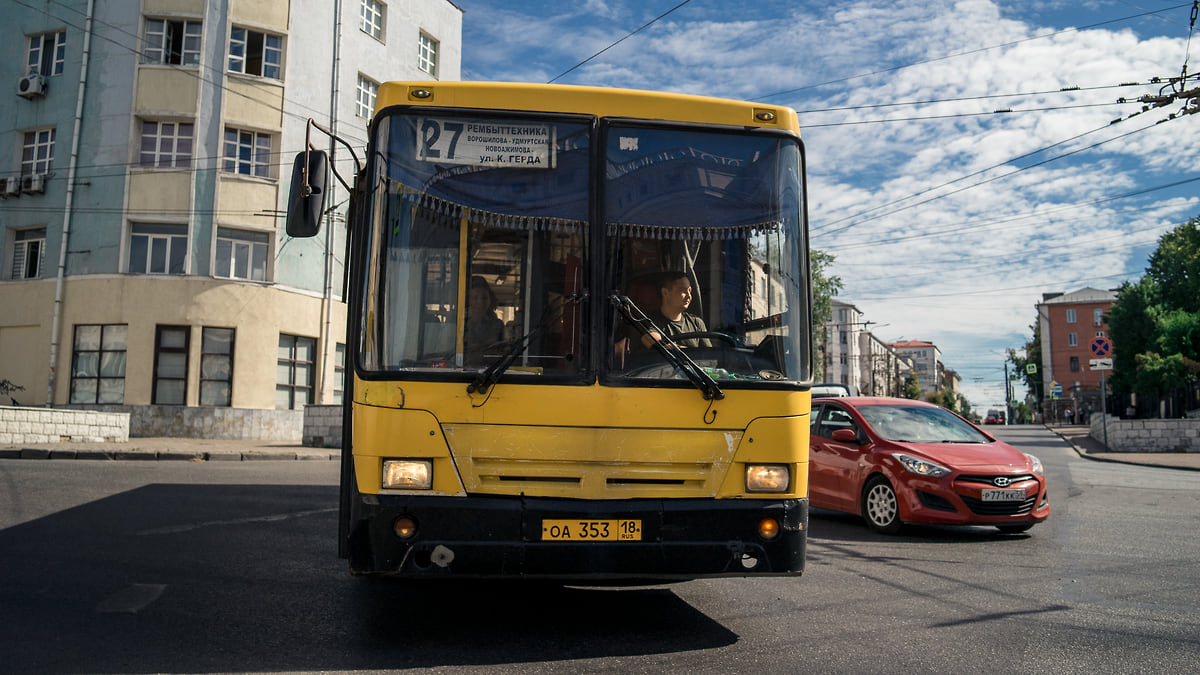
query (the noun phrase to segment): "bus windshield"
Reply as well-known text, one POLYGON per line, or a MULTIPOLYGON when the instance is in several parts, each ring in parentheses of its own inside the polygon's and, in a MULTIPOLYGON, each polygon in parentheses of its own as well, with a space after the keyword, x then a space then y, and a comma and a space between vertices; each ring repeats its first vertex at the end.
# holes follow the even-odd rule
POLYGON ((808 377, 807 305, 801 153, 796 137, 786 134, 639 121, 610 121, 580 116, 404 110, 384 113, 378 120, 370 183, 374 193, 361 321, 361 366, 366 370, 466 379, 481 372, 533 382, 594 383, 596 366, 603 383, 620 386, 688 386, 698 369, 723 387, 791 385, 808 377), (603 258, 589 262, 594 248, 603 258))

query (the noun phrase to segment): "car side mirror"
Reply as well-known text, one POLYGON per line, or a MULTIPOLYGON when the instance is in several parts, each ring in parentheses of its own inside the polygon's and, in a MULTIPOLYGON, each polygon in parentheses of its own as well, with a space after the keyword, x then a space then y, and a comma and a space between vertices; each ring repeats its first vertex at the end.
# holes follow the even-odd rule
POLYGON ((839 442, 858 445, 859 441, 857 432, 851 429, 846 429, 837 429, 832 432, 832 439, 839 442))
POLYGON ((294 162, 286 223, 286 232, 291 237, 313 237, 320 231, 320 219, 323 213, 328 181, 328 159, 325 152, 316 150, 298 153, 294 162))

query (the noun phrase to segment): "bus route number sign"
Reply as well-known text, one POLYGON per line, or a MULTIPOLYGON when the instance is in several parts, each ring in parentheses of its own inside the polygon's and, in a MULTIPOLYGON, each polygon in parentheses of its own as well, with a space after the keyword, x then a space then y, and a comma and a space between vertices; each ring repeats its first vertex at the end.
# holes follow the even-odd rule
POLYGON ((568 519, 543 519, 542 524, 542 541, 642 541, 642 520, 616 520, 568 519))
POLYGON ((416 156, 419 160, 436 163, 488 167, 511 167, 531 169, 554 168, 555 152, 554 128, 547 124, 510 123, 503 121, 481 121, 456 118, 427 118, 418 119, 416 156))

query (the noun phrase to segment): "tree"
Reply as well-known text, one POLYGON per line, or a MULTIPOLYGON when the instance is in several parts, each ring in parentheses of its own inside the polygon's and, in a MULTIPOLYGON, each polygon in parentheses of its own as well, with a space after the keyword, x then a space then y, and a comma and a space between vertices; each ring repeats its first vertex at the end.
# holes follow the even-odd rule
POLYGON ((813 248, 810 252, 810 263, 812 275, 813 297, 812 319, 813 323, 812 333, 816 342, 816 361, 813 365, 814 378, 819 381, 823 379, 823 368, 825 348, 824 341, 820 336, 824 335, 823 327, 832 320, 832 299, 844 288, 841 278, 828 273, 836 258, 832 255, 813 248))
POLYGON ((1147 274, 1157 286, 1162 305, 1168 309, 1179 309, 1188 312, 1200 312, 1200 216, 1160 236, 1156 249, 1149 259, 1147 274))
POLYGON ((1110 380, 1114 394, 1128 394, 1136 391, 1137 369, 1136 356, 1155 349, 1156 323, 1153 317, 1153 309, 1158 303, 1157 283, 1150 277, 1145 276, 1135 282, 1126 282, 1120 287, 1108 318, 1109 334, 1114 345, 1113 370, 1110 380))
POLYGON ((1110 380, 1116 394, 1138 393, 1162 396, 1200 376, 1200 217, 1192 219, 1159 237, 1158 246, 1150 256, 1146 274, 1136 282, 1122 284, 1109 317, 1109 332, 1114 344, 1114 371, 1110 380))
POLYGON ((921 388, 916 372, 910 371, 905 381, 903 389, 901 393, 903 398, 914 400, 920 400, 921 396, 921 388))

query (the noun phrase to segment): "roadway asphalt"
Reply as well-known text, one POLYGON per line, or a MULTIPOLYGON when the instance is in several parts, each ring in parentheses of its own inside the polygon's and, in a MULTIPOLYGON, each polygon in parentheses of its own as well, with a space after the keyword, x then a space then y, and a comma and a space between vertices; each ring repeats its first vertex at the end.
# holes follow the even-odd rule
MULTIPOLYGON (((338 448, 313 448, 289 441, 228 440, 155 437, 151 438, 133 438, 125 442, 68 442, 41 444, 17 444, 0 446, 0 459, 59 459, 136 460, 230 461, 277 460, 337 460, 341 454, 338 448)), ((1101 442, 1089 437, 1089 427, 1081 425, 1047 425, 1046 427, 1072 445, 1079 456, 1090 460, 1159 466, 1200 472, 1200 453, 1138 452, 1109 452, 1101 442)))

